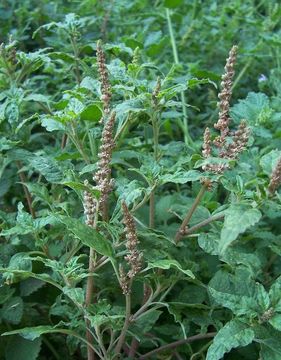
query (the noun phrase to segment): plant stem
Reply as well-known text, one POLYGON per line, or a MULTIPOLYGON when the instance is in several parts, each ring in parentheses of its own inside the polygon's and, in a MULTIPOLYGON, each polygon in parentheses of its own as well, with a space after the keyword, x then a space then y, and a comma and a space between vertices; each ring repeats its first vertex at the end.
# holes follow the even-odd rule
MULTIPOLYGON (((89 261, 89 265, 88 269, 89 275, 87 280, 86 295, 85 303, 87 307, 91 304, 91 302, 94 286, 93 278, 92 273, 94 269, 94 263, 93 259, 94 253, 94 249, 90 247, 89 261)), ((89 320, 87 318, 86 320, 86 329, 87 327, 86 334, 86 338, 88 342, 92 344, 93 340, 93 337, 91 333, 88 329, 91 325, 89 320)), ((95 358, 95 354, 93 350, 90 346, 87 346, 87 360, 94 360, 95 358)))
MULTIPOLYGON (((85 306, 88 307, 91 303, 94 288, 93 273, 95 267, 94 254, 94 249, 90 248, 89 258, 88 275, 86 287, 85 306)), ((86 336, 88 343, 93 343, 93 336, 88 328, 90 328, 90 322, 87 318, 85 321, 86 325, 86 336)), ((90 346, 87 346, 87 360, 94 360, 95 358, 95 354, 93 350, 90 346)), ((96 213, 94 221, 94 226, 92 227, 96 228, 98 217, 98 204, 97 206, 96 213)))
POLYGON ((71 35, 70 37, 70 41, 72 46, 75 59, 75 69, 74 71, 76 79, 78 85, 80 85, 81 81, 81 78, 79 66, 79 51, 77 47, 76 37, 75 35, 71 35))
POLYGON ((68 137, 66 133, 64 133, 61 141, 61 149, 62 151, 65 147, 66 146, 68 137))
POLYGON ((117 344, 115 350, 115 354, 119 354, 123 345, 124 341, 125 341, 126 333, 130 323, 131 311, 131 294, 127 294, 129 295, 126 295, 126 311, 125 320, 120 336, 117 344))
POLYGON ((200 202, 204 194, 207 189, 207 186, 203 184, 196 198, 188 212, 181 225, 175 237, 175 243, 177 244, 185 234, 186 232, 186 228, 193 214, 200 202))
POLYGON ((154 228, 155 222, 155 194, 154 190, 153 190, 150 195, 149 212, 149 226, 150 228, 154 228))
MULTIPOLYGON (((143 289, 143 293, 142 308, 149 300, 151 303, 153 296, 152 289, 146 284, 144 284, 143 289)), ((129 358, 130 358, 134 359, 136 351, 137 351, 139 345, 139 341, 135 338, 133 338, 129 350, 129 358)))
MULTIPOLYGON (((186 107, 185 95, 183 91, 181 93, 181 97, 183 116, 183 122, 182 126, 184 134, 184 139, 186 144, 192 144, 193 142, 189 134, 188 127, 188 119, 186 107)), ((170 11, 167 7, 166 10, 166 15, 168 26, 173 53, 174 60, 175 64, 179 65, 179 60, 177 48, 175 39, 171 20, 170 11)))
POLYGON ((25 197, 28 205, 29 211, 33 219, 37 218, 36 217, 36 214, 34 209, 32 205, 32 197, 28 189, 24 184, 25 182, 26 184, 27 180, 25 173, 20 171, 22 167, 21 163, 20 161, 16 161, 16 164, 19 171, 19 175, 20 179, 23 184, 22 185, 24 190, 25 197))
POLYGON ((212 333, 201 334, 195 335, 190 337, 186 339, 179 340, 169 344, 164 345, 160 347, 145 354, 140 356, 139 359, 140 360, 147 359, 151 358, 151 356, 163 351, 169 349, 175 348, 184 344, 187 344, 196 341, 205 339, 212 338, 218 333, 215 332, 210 332, 212 333))
POLYGON ((205 220, 204 220, 201 222, 186 230, 185 235, 186 235, 190 234, 199 229, 202 227, 203 227, 214 221, 220 220, 224 218, 225 215, 223 214, 218 214, 213 216, 212 216, 205 220))

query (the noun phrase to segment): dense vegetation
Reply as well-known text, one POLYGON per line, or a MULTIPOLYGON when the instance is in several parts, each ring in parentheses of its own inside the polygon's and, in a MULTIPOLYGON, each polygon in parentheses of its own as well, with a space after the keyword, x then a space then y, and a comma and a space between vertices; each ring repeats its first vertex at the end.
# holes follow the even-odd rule
POLYGON ((85 0, 81 1, 47 0, 2 0, 0 4, 0 152, 0 331, 0 359, 13 360, 85 359, 90 360, 138 359, 281 360, 281 240, 280 236, 281 184, 281 26, 281 5, 272 0, 192 0, 85 0))

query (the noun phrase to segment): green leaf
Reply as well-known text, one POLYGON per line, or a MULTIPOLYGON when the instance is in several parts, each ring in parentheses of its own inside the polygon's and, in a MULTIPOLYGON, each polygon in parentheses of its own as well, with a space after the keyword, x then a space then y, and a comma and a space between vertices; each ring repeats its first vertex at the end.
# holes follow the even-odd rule
POLYGON ((75 303, 82 304, 84 303, 84 290, 81 288, 74 288, 64 287, 63 289, 63 293, 68 296, 71 300, 75 302, 75 303))
POLYGON ((97 252, 102 255, 110 257, 114 256, 113 255, 113 250, 112 246, 109 241, 100 234, 97 230, 82 223, 76 219, 64 216, 60 216, 59 218, 61 221, 74 236, 80 240, 83 244, 93 248, 97 252))
POLYGON ((6 360, 36 360, 38 357, 40 350, 41 346, 41 342, 42 342, 40 338, 38 338, 32 341, 24 339, 24 338, 18 336, 14 336, 8 344, 6 350, 6 360))
POLYGON ((179 170, 172 174, 166 174, 158 177, 162 184, 163 184, 171 182, 171 183, 184 184, 190 181, 195 181, 199 180, 202 176, 202 172, 201 174, 200 172, 195 170, 185 171, 181 171, 179 170))
POLYGON ((281 151, 279 150, 273 150, 261 157, 260 162, 260 164, 263 170, 266 174, 270 176, 275 168, 279 159, 281 158, 281 151))
POLYGON ((60 164, 50 156, 35 156, 34 158, 30 159, 30 163, 32 167, 33 167, 41 174, 46 178, 46 180, 52 183, 57 183, 63 180, 64 176, 64 175, 61 169, 62 168, 61 164, 60 164))
POLYGON ((36 94, 35 93, 27 95, 24 99, 26 101, 33 101, 37 102, 48 103, 49 101, 49 97, 42 94, 36 94))
POLYGON ((1 312, 2 314, 2 318, 8 322, 8 323, 15 324, 19 324, 21 320, 23 313, 23 302, 21 298, 19 297, 13 297, 7 301, 4 305, 1 312))
POLYGON ((33 341, 34 340, 38 338, 42 335, 48 333, 52 333, 61 332, 59 331, 63 329, 56 329, 55 327, 49 326, 38 326, 34 327, 29 327, 15 330, 3 333, 2 336, 6 336, 11 335, 18 334, 24 338, 25 339, 33 341))
POLYGON ((260 326, 256 326, 254 330, 255 330, 255 341, 261 344, 261 359, 264 360, 279 360, 281 357, 281 336, 280 332, 271 327, 260 326))
POLYGON ((100 108, 96 105, 92 104, 88 106, 81 112, 80 117, 80 119, 86 121, 98 122, 101 118, 102 116, 102 112, 100 108))
POLYGON ((0 303, 1 305, 7 302, 7 301, 14 293, 15 291, 16 290, 6 285, 2 285, 1 287, 0 285, 0 303))
POLYGON ((219 360, 223 358, 224 354, 228 353, 231 349, 239 347, 247 346, 249 344, 254 340, 255 334, 253 330, 248 325, 237 320, 232 320, 225 325, 217 334, 214 339, 213 343, 208 350, 206 360, 219 360))
POLYGON ((151 261, 149 262, 147 267, 146 270, 154 268, 166 269, 175 268, 186 275, 192 278, 193 279, 195 279, 195 277, 191 270, 186 269, 186 270, 182 268, 180 264, 175 260, 163 259, 165 260, 161 260, 151 261))
POLYGON ((255 126, 268 122, 271 119, 272 111, 269 106, 269 99, 266 95, 262 93, 258 93, 250 92, 247 96, 247 98, 243 100, 239 100, 238 104, 233 106, 230 112, 232 118, 238 122, 244 118, 250 125, 255 126))
POLYGON ((99 199, 100 195, 100 191, 90 186, 84 185, 83 183, 72 181, 64 181, 60 183, 64 185, 65 185, 75 190, 82 191, 86 191, 91 193, 94 197, 94 198, 99 199))
POLYGON ((61 122, 57 120, 56 119, 49 116, 45 116, 41 118, 41 125, 46 128, 46 130, 50 132, 60 130, 65 131, 65 125, 61 122))
POLYGON ((275 311, 281 312, 281 276, 279 277, 278 277, 272 285, 269 291, 269 295, 271 302, 272 305, 275 311))
POLYGON ((157 321, 162 313, 162 311, 156 310, 150 310, 143 313, 143 314, 138 317, 137 321, 133 323, 132 327, 130 329, 133 333, 137 333, 143 334, 151 330, 153 326, 157 321))
POLYGON ((269 322, 276 330, 281 331, 281 314, 275 314, 270 320, 269 318, 269 322))
POLYGON ((21 296, 28 296, 33 293, 35 292, 43 286, 44 286, 45 283, 43 281, 33 278, 29 278, 25 280, 22 280, 20 283, 20 292, 21 296))
POLYGON ((197 86, 199 85, 208 84, 212 84, 216 89, 217 87, 216 83, 212 81, 209 79, 203 79, 205 78, 201 79, 193 78, 187 81, 187 84, 188 88, 192 89, 197 86))
POLYGON ((18 141, 14 141, 10 140, 5 137, 1 136, 0 141, 0 151, 12 149, 14 147, 19 143, 18 141))
POLYGON ((183 0, 165 0, 164 2, 164 6, 168 8, 175 8, 179 6, 183 3, 183 0))
POLYGON ((245 315, 249 318, 258 318, 269 308, 270 304, 269 296, 262 285, 251 280, 247 271, 242 271, 235 275, 232 275, 219 270, 210 282, 208 288, 209 292, 216 302, 222 306, 230 309, 237 316, 245 315))
POLYGON ((232 242, 236 240, 239 234, 243 233, 250 227, 256 224, 260 220, 262 215, 260 211, 256 209, 250 208, 246 206, 237 204, 232 204, 225 212, 225 218, 223 227, 221 233, 220 241, 218 246, 220 254, 223 254, 227 248, 232 242))

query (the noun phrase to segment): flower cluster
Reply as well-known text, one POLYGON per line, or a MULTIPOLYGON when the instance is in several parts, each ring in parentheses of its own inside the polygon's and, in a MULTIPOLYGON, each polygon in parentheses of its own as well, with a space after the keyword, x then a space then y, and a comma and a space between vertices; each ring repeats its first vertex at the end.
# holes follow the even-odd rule
POLYGON ((138 243, 139 243, 136 231, 135 223, 133 217, 129 211, 127 206, 125 202, 122 203, 123 217, 123 222, 125 226, 126 246, 128 252, 125 258, 126 262, 130 265, 130 269, 126 275, 122 267, 120 270, 120 284, 124 294, 126 294, 128 290, 129 286, 129 281, 135 277, 137 273, 141 270, 142 265, 142 261, 143 255, 137 248, 138 243))
MULTIPOLYGON (((106 116, 104 120, 104 126, 101 139, 101 143, 98 155, 98 171, 93 175, 93 179, 96 184, 96 189, 100 190, 100 197, 98 201, 98 207, 104 220, 107 218, 107 202, 108 196, 113 187, 113 181, 111 178, 111 171, 110 164, 112 156, 112 152, 115 144, 113 138, 113 133, 116 116, 115 112, 110 112, 109 102, 111 97, 111 93, 107 70, 105 64, 105 57, 99 41, 97 47, 98 66, 101 79, 102 95, 102 99, 104 103, 104 112, 106 116)), ((94 218, 97 207, 97 202, 88 191, 84 191, 84 213, 86 216, 86 223, 90 226, 94 226, 94 218)))
MULTIPOLYGON (((86 217, 86 221, 85 221, 88 226, 94 227, 94 220, 96 209, 96 202, 92 195, 88 190, 84 191, 84 199, 83 203, 84 209, 84 213, 86 217)), ((84 184, 85 186, 89 186, 89 182, 86 180, 85 179, 84 184)))
POLYGON ((160 92, 161 88, 161 81, 159 76, 157 79, 157 81, 156 85, 152 93, 152 104, 155 108, 158 104, 158 96, 160 92))
POLYGON ((271 175, 270 183, 268 188, 270 192, 271 193, 273 194, 278 188, 281 184, 281 157, 278 161, 276 166, 273 171, 271 175))
MULTIPOLYGON (((249 136, 249 129, 246 125, 245 120, 242 120, 237 130, 233 133, 231 133, 229 127, 231 119, 229 113, 231 96, 232 94, 232 83, 234 75, 234 68, 237 52, 237 46, 233 46, 229 54, 225 67, 225 73, 222 77, 221 87, 221 91, 218 96, 220 100, 218 104, 219 108, 219 119, 214 125, 215 129, 220 131, 220 135, 214 139, 213 143, 219 150, 219 157, 223 159, 236 159, 240 152, 244 150, 247 144, 249 136)), ((204 158, 210 158, 212 151, 212 147, 211 136, 209 128, 205 128, 202 154, 204 158)), ((217 173, 222 173, 228 168, 228 164, 207 164, 203 166, 203 170, 211 171, 217 173)))
POLYGON ((111 90, 111 86, 109 80, 108 73, 105 62, 105 55, 101 45, 101 41, 98 41, 97 46, 97 59, 98 71, 100 79, 101 85, 101 92, 102 94, 101 99, 103 103, 103 108, 105 116, 109 115, 110 111, 110 102, 112 95, 111 90))
POLYGON ((111 171, 110 164, 112 156, 112 152, 115 144, 113 138, 113 130, 116 116, 116 112, 112 112, 108 120, 105 124, 102 135, 101 144, 100 149, 98 155, 99 159, 98 164, 98 171, 94 174, 93 179, 96 183, 96 188, 100 191, 99 208, 104 215, 106 211, 106 205, 109 193, 112 189, 113 185, 113 181, 111 178, 111 171))

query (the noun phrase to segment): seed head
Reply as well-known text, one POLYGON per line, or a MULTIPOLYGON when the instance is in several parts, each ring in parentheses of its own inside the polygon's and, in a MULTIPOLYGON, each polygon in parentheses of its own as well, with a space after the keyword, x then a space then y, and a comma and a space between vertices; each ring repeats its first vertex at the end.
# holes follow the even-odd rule
POLYGON ((220 130, 220 135, 215 139, 214 144, 218 147, 222 147, 225 143, 226 137, 229 132, 229 127, 230 119, 229 115, 230 101, 232 93, 231 86, 232 88, 232 83, 234 75, 234 67, 236 60, 237 51, 238 47, 237 46, 233 46, 229 53, 229 57, 227 59, 225 67, 225 73, 222 77, 221 87, 221 91, 218 96, 220 100, 218 104, 219 108, 219 118, 216 124, 214 125, 215 129, 220 130))
POLYGON ((157 79, 157 82, 155 87, 152 93, 152 104, 153 106, 157 106, 159 99, 158 101, 158 96, 160 92, 161 88, 161 80, 159 76, 157 79))
POLYGON ((137 246, 139 242, 137 236, 135 224, 134 220, 128 209, 128 208, 125 202, 122 203, 123 217, 123 222, 125 225, 126 247, 129 253, 125 257, 126 262, 130 265, 130 270, 127 275, 129 278, 133 278, 141 270, 143 254, 138 251, 137 246))
POLYGON ((273 194, 278 188, 281 184, 281 156, 278 161, 276 166, 271 175, 270 183, 268 188, 270 192, 271 193, 273 194))
POLYGON ((241 152, 245 149, 248 142, 250 132, 245 120, 242 120, 239 125, 238 130, 235 131, 232 138, 233 141, 224 149, 226 150, 221 151, 220 155, 222 158, 235 159, 236 159, 240 152, 241 152))
POLYGON ((125 272, 122 265, 120 263, 119 268, 120 285, 124 295, 129 295, 131 290, 130 289, 130 283, 129 285, 130 279, 129 281, 128 277, 125 272))
POLYGON ((106 123, 103 130, 100 149, 98 155, 99 159, 98 164, 98 169, 93 178, 96 183, 98 190, 100 190, 99 208, 100 208, 103 214, 104 214, 106 207, 107 199, 109 194, 113 187, 113 181, 111 178, 111 171, 110 164, 112 157, 112 152, 115 145, 113 138, 113 130, 116 116, 116 112, 112 112, 110 117, 106 123))
MULTIPOLYGON (((94 227, 94 219, 96 211, 96 201, 93 197, 91 193, 88 191, 84 191, 84 199, 83 203, 84 209, 84 213, 86 217, 86 221, 85 221, 88 226, 94 227)), ((85 180, 84 183, 85 186, 88 186, 89 184, 87 180, 85 180)))
POLYGON ((111 86, 109 81, 108 72, 106 66, 105 59, 105 55, 101 45, 101 41, 98 41, 97 46, 97 59, 98 71, 100 79, 101 85, 101 92, 102 94, 101 99, 103 103, 103 107, 105 115, 108 115, 110 112, 110 102, 112 94, 111 91, 111 86))

